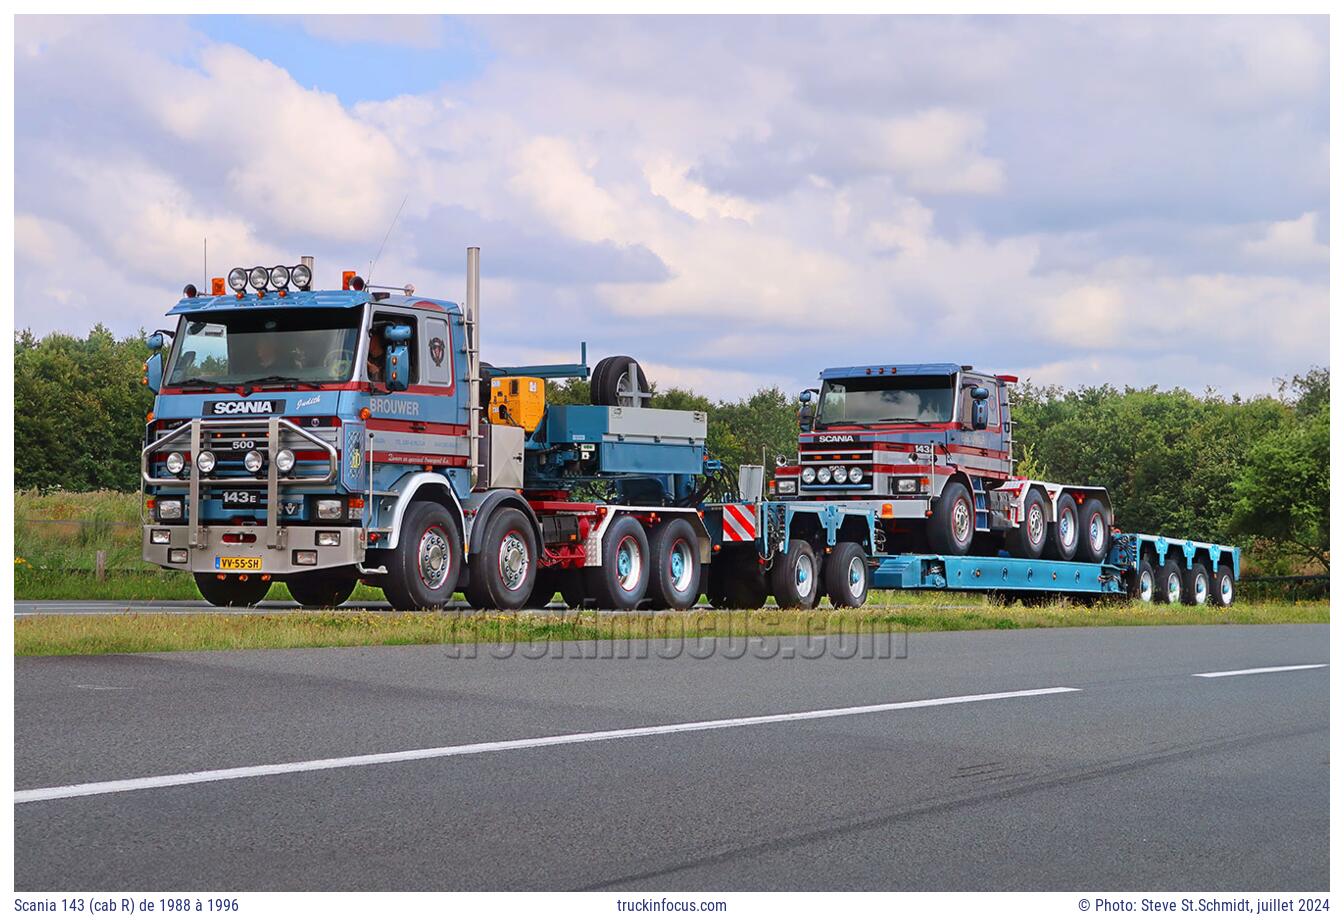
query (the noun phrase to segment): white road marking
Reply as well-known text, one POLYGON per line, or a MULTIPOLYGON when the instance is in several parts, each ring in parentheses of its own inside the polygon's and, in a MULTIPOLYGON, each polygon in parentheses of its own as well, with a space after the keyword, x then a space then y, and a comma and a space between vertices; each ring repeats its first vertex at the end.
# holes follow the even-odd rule
POLYGON ((1214 678, 1299 670, 1316 669, 1328 667, 1328 663, 1312 664, 1270 667, 1214 672, 1197 673, 1191 676, 1206 678, 1214 678))
POLYGON ((15 804, 277 775, 546 747, 630 738, 706 731, 785 722, 804 721, 977 702, 1078 692, 1078 687, 1044 688, 829 709, 589 732, 295 762, 221 769, 15 791, 15 804))

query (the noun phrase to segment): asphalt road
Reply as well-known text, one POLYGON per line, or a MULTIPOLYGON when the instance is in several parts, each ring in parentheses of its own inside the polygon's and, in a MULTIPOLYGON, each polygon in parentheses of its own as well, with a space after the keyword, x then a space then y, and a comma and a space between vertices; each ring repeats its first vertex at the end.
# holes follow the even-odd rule
POLYGON ((637 892, 786 889, 1321 890, 1328 886, 1328 667, 1209 677, 1199 674, 1328 662, 1328 626, 1296 625, 1032 630, 912 635, 889 656, 769 639, 699 648, 571 643, 525 653, 423 646, 15 660, 15 884, 19 890, 617 889, 637 892), (966 700, 967 696, 1038 690, 1042 693, 966 700), (239 769, 184 779, 181 773, 239 769))

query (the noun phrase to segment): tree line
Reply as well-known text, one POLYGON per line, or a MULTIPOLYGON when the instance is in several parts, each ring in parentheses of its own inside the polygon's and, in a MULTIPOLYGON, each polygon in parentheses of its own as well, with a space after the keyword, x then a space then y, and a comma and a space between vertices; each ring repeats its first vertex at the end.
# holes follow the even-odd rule
MULTIPOLYGON (((1121 529, 1249 545, 1262 572, 1287 572, 1327 566, 1329 545, 1329 371, 1316 367, 1281 383, 1277 393, 1248 399, 1172 389, 1103 386, 1068 389, 1025 382, 1013 387, 1014 451, 1020 473, 1058 481, 1104 485, 1110 490, 1121 529)), ((143 363, 149 353, 142 334, 119 339, 99 324, 84 338, 56 332, 39 338, 24 330, 15 335, 15 483, 21 489, 84 491, 103 489, 135 492, 139 487, 139 453, 152 398, 141 382, 143 363)), ((684 388, 655 388, 655 407, 702 410, 709 415, 709 451, 731 469, 797 453, 797 407, 793 395, 768 387, 736 400, 714 400, 684 388)), ((556 403, 587 402, 588 383, 576 380, 548 384, 548 399, 556 403)))

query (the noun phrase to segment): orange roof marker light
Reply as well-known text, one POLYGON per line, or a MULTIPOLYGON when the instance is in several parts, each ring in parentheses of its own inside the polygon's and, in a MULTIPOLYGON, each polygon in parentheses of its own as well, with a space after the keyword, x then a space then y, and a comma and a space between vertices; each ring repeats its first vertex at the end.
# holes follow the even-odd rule
POLYGON ((226 283, 225 278, 221 277, 211 278, 211 296, 223 296, 226 292, 226 283))

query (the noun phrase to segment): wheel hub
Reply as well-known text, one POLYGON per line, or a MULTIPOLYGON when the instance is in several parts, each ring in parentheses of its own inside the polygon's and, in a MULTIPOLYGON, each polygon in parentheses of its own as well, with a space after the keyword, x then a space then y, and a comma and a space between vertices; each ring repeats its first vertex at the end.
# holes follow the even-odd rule
POLYGON ((526 544, 516 532, 511 531, 501 542, 499 558, 500 578, 508 590, 517 590, 525 581, 529 560, 529 555, 526 544))
POLYGON ((674 588, 679 592, 687 590, 690 586, 690 581, 693 568, 689 554, 689 548, 683 541, 679 541, 673 546, 669 560, 669 570, 674 588))
POLYGON ((862 588, 866 575, 864 563, 862 559, 856 556, 850 561, 848 569, 848 575, 849 589, 852 597, 858 598, 862 592, 862 588))
POLYGON ((970 538, 970 533, 972 528, 969 504, 964 500, 959 500, 953 508, 953 535, 958 543, 966 543, 970 538))
POLYGON ((642 558, 639 546, 632 537, 624 537, 618 547, 616 563, 616 570, 621 588, 625 591, 632 591, 637 587, 642 570, 642 558))
POLYGON ((418 566, 420 579, 424 585, 432 590, 438 590, 445 584, 451 570, 448 542, 442 531, 437 525, 426 530, 419 541, 418 554, 418 566))

